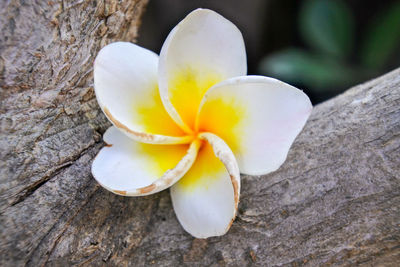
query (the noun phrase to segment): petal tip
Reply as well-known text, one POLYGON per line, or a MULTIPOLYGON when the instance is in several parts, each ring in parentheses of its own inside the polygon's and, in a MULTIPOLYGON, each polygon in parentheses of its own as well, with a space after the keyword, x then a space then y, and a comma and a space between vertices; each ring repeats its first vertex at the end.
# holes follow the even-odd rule
POLYGON ((187 17, 193 15, 208 14, 206 13, 212 14, 216 14, 220 16, 222 16, 218 14, 218 13, 210 9, 204 8, 198 8, 194 10, 189 13, 187 17))

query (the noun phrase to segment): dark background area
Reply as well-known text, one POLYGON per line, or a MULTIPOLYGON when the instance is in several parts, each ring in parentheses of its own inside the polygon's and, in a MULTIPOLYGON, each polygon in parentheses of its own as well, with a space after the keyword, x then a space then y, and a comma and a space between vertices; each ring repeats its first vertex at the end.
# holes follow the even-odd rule
MULTIPOLYGON (((278 78, 306 91, 314 104, 324 101, 354 85, 380 75, 398 66, 400 61, 399 44, 396 45, 396 50, 381 68, 360 68, 360 49, 370 26, 374 21, 378 21, 384 12, 400 2, 391 0, 379 1, 366 1, 358 0, 342 1, 347 7, 351 14, 353 22, 351 26, 354 30, 352 34, 352 48, 343 62, 344 67, 339 66, 332 71, 328 67, 327 72, 337 72, 338 79, 332 76, 321 85, 313 86, 317 83, 307 77, 319 76, 319 69, 325 67, 318 64, 303 77, 294 77, 272 71, 262 67, 262 60, 268 60, 269 56, 289 48, 295 48, 313 54, 313 50, 300 31, 300 15, 307 1, 289 0, 284 1, 272 0, 253 0, 249 1, 231 0, 190 0, 150 0, 142 22, 138 43, 142 46, 159 53, 162 45, 170 30, 191 11, 199 7, 211 9, 219 13, 234 23, 241 31, 244 37, 248 60, 248 74, 264 75, 278 78), (355 74, 343 79, 341 77, 354 71, 355 74), (343 70, 343 76, 339 72, 343 70)), ((400 34, 400 28, 395 25, 392 33, 386 34, 400 34)), ((317 52, 318 56, 325 57, 324 53, 317 52)), ((303 69, 300 62, 300 69, 300 73, 303 69)))

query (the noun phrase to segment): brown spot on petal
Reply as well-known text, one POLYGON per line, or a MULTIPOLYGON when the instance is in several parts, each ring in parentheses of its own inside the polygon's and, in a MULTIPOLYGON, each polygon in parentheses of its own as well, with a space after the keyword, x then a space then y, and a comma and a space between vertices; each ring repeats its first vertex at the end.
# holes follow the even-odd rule
POLYGON ((126 195, 127 192, 126 191, 114 190, 112 190, 116 193, 122 195, 126 195))
POLYGON ((231 227, 236 217, 236 213, 235 215, 231 220, 228 225, 226 229, 227 232, 231 227))
POLYGON ((155 183, 150 185, 139 189, 139 193, 141 194, 145 194, 150 192, 154 190, 156 187, 155 183))
POLYGON ((230 176, 234 191, 235 211, 233 218, 231 220, 228 225, 226 229, 226 231, 228 231, 232 225, 236 217, 237 213, 238 206, 239 200, 239 194, 238 185, 237 181, 234 176, 230 174, 230 176))
POLYGON ((133 131, 113 117, 107 107, 104 107, 103 109, 108 118, 115 124, 115 126, 128 132, 133 135, 134 135, 142 139, 150 140, 150 141, 154 139, 154 137, 153 135, 144 133, 138 132, 133 131))
POLYGON ((235 179, 233 175, 230 175, 231 181, 233 186, 234 192, 235 209, 237 210, 239 201, 239 197, 238 186, 237 180, 235 179))

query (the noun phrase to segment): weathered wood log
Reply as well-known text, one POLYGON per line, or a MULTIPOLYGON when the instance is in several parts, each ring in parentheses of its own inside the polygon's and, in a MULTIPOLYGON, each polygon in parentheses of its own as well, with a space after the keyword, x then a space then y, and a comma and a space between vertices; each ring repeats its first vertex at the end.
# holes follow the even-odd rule
POLYGON ((0 266, 83 265, 122 265, 139 266, 152 264, 161 265, 225 265, 296 266, 337 265, 396 266, 400 261, 400 68, 377 79, 353 88, 331 100, 316 106, 303 131, 296 140, 284 165, 276 172, 263 176, 242 176, 242 186, 238 217, 227 235, 203 240, 193 238, 183 230, 176 218, 172 208, 168 190, 151 196, 135 198, 117 196, 101 188, 91 176, 90 169, 92 159, 103 145, 101 135, 109 124, 97 105, 92 86, 92 63, 99 49, 110 41, 121 40, 135 41, 140 16, 147 1, 128 1, 123 3, 112 1, 38 1, 34 4, 16 1, 0 2, 0 78, 1 92, 0 121, 0 165, 0 266))

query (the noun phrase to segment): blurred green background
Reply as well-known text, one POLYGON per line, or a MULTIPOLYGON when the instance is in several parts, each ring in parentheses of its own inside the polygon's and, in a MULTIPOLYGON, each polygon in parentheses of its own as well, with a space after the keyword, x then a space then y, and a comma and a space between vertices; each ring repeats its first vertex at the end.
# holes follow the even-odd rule
POLYGON ((315 104, 335 96, 351 86, 365 81, 389 71, 400 65, 400 1, 320 0, 306 0, 302 1, 288 0, 251 0, 247 1, 231 0, 150 0, 148 7, 143 19, 138 42, 140 45, 159 53, 163 42, 171 29, 193 9, 200 7, 213 9, 234 23, 242 31, 245 41, 248 58, 248 74, 257 74, 277 78, 304 90, 315 104))

